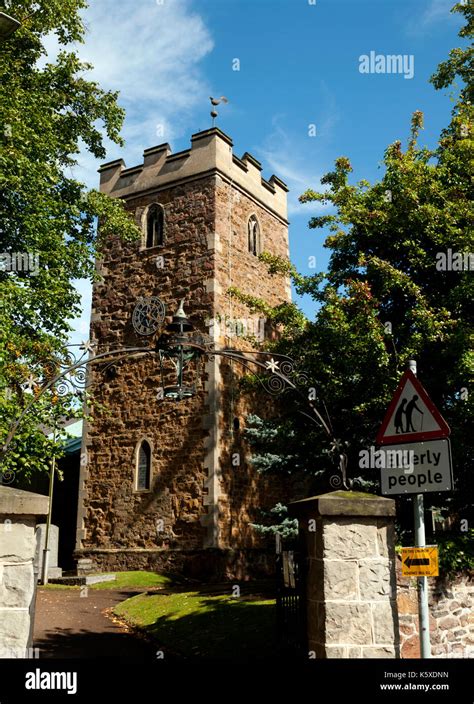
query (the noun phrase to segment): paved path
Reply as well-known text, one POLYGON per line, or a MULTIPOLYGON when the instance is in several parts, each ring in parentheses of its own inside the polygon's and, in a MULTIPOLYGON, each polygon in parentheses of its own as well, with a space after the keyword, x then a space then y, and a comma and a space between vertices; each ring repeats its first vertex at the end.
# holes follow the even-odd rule
POLYGON ((34 647, 40 649, 39 658, 83 658, 114 657, 144 659, 149 660, 155 657, 155 648, 130 632, 121 625, 105 615, 104 611, 140 591, 88 590, 86 597, 81 597, 80 589, 50 590, 40 588, 37 595, 34 637, 34 647))

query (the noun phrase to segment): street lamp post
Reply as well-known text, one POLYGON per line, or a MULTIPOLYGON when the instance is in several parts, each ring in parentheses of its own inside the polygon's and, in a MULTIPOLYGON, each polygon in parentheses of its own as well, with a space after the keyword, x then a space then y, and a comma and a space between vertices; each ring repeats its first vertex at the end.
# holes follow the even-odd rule
MULTIPOLYGON (((190 346, 191 339, 187 336, 195 329, 184 312, 184 301, 182 299, 171 323, 166 328, 167 336, 162 336, 158 341, 156 350, 159 358, 162 383, 163 398, 170 400, 181 400, 194 396, 196 391, 194 386, 183 386, 183 377, 185 369, 190 361, 200 356, 201 351, 190 346), (168 359, 174 364, 177 380, 177 386, 164 387, 163 368, 164 359, 168 359)), ((202 342, 201 338, 195 342, 202 342)))
MULTIPOLYGON (((43 552, 42 575, 42 584, 44 585, 48 584, 49 560, 50 551, 49 548, 49 538, 52 519, 53 491, 56 472, 56 458, 54 455, 51 462, 49 482, 49 507, 46 526, 44 547, 43 552)), ((53 442, 56 442, 57 435, 55 426, 53 434, 53 442)))
POLYGON ((3 12, 0 12, 0 41, 3 41, 7 39, 20 27, 21 23, 16 19, 10 16, 3 12))

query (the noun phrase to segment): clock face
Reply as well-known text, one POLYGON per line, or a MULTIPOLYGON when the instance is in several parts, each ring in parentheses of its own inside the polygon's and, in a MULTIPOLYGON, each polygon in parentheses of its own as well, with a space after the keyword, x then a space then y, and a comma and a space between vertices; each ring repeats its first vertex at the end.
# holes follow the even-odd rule
POLYGON ((165 306, 159 298, 155 297, 139 298, 134 309, 132 317, 132 323, 135 330, 138 334, 144 336, 151 335, 157 331, 164 322, 166 311, 165 306))

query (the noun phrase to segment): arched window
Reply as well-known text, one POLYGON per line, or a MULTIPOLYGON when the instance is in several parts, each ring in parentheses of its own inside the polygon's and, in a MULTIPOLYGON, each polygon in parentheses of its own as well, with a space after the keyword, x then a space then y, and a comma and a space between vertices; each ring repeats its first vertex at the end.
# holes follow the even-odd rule
POLYGON ((140 444, 138 451, 136 465, 136 491, 147 491, 150 489, 151 479, 151 463, 152 453, 150 444, 147 440, 143 440, 140 444))
POLYGON ((164 211, 162 206, 158 204, 152 204, 148 210, 146 220, 146 248, 150 248, 162 245, 164 244, 164 211))
POLYGON ((255 256, 258 256, 260 253, 260 229, 258 221, 255 215, 253 215, 249 218, 248 225, 248 248, 249 252, 255 256))

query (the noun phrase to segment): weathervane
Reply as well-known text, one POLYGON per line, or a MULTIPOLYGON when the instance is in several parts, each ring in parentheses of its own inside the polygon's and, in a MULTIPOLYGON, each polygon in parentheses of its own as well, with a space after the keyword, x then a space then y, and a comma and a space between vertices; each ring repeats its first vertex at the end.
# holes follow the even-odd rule
POLYGON ((226 104, 229 102, 227 98, 225 96, 221 96, 221 97, 217 99, 212 97, 209 98, 211 102, 212 107, 213 106, 210 114, 212 118, 212 127, 216 126, 215 125, 215 119, 217 118, 218 114, 217 110, 215 109, 217 105, 219 105, 221 102, 226 104))

